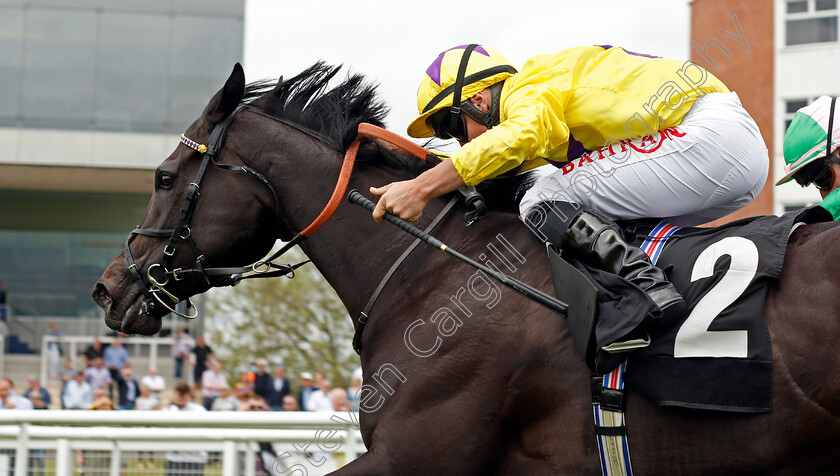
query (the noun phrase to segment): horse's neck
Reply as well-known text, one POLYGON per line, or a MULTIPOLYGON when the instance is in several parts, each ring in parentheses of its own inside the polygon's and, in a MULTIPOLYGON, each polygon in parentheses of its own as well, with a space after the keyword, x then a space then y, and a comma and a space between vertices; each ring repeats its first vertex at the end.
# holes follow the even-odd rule
MULTIPOLYGON (((294 236, 310 226, 327 205, 336 187, 342 166, 342 154, 320 141, 317 136, 289 123, 268 121, 261 115, 246 116, 236 125, 247 129, 251 134, 231 135, 229 142, 243 151, 243 160, 253 167, 264 172, 276 190, 282 209, 280 228, 289 236, 294 236)), ((373 288, 407 245, 410 237, 387 224, 375 224, 369 212, 342 199, 332 217, 317 231, 301 243, 301 247, 338 294, 351 314, 356 313, 370 293, 365 290, 373 288)), ((372 185, 381 186, 397 179, 374 167, 356 164, 347 191, 356 188, 369 196, 368 189, 372 185)))
MULTIPOLYGON (((390 268, 399 261, 400 257, 414 240, 412 236, 385 222, 377 224, 367 210, 348 203, 343 203, 329 222, 315 236, 300 245, 337 293, 354 319, 358 316, 390 268)), ((436 200, 429 204, 422 219, 415 225, 424 229, 443 207, 446 201, 436 200)), ((368 196, 368 187, 385 185, 388 181, 366 182, 357 184, 351 182, 351 188, 357 188, 368 196)))
MULTIPOLYGON (((327 223, 300 246, 335 290, 355 321, 387 272, 415 238, 387 223, 375 224, 369 211, 343 200, 327 223)), ((280 193, 286 216, 285 226, 294 234, 307 227, 326 205, 335 187, 342 161, 341 154, 302 135, 274 133, 270 150, 279 152, 271 158, 279 163, 276 167, 263 166, 275 171, 271 178, 280 193)), ((502 231, 509 237, 520 236, 520 244, 531 239, 515 215, 488 217, 466 231, 457 211, 453 211, 434 231, 462 251, 478 257, 489 252, 484 247, 502 231), (472 239, 482 235, 487 239, 472 239)), ((456 260, 427 249, 420 263, 416 263, 411 273, 439 282, 450 278, 451 272, 460 272, 468 277, 476 270, 449 267, 456 260), (446 268, 435 267, 431 260, 446 268)), ((375 200, 368 191, 371 186, 379 187, 406 178, 397 176, 375 164, 356 164, 348 189, 356 189, 375 200)), ((415 224, 422 229, 446 206, 447 199, 439 198, 428 204, 421 219, 415 224)), ((395 307, 408 304, 397 301, 391 304, 393 311, 399 311, 395 307)), ((545 249, 535 247, 542 259, 545 249)), ((376 303, 384 303, 389 299, 382 299, 376 303)))
MULTIPOLYGON (((387 271, 414 239, 409 235, 386 223, 377 224, 367 210, 343 200, 326 224, 300 245, 303 250, 337 293, 355 320, 387 271)), ((298 178, 311 186, 303 189, 304 195, 298 199, 298 203, 304 203, 307 210, 301 213, 306 219, 293 225, 293 232, 301 231, 325 206, 333 192, 341 165, 341 158, 337 153, 334 157, 326 158, 321 166, 305 172, 306 176, 298 178)), ((357 165, 347 190, 357 189, 375 201, 368 191, 370 186, 381 186, 400 179, 377 168, 357 165)), ((430 211, 439 208, 437 204, 430 204, 430 211)))

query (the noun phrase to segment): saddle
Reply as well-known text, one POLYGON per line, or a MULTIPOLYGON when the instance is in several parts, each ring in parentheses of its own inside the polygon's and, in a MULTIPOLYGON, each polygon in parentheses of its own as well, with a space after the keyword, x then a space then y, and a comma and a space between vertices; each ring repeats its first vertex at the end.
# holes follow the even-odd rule
POLYGON ((764 304, 768 284, 776 282, 781 272, 789 236, 795 224, 830 221, 832 217, 819 206, 777 216, 762 216, 743 219, 715 228, 681 228, 662 222, 648 220, 619 223, 627 240, 642 248, 686 298, 687 307, 682 319, 667 328, 657 328, 647 316, 657 308, 642 290, 619 277, 590 267, 549 247, 548 254, 556 296, 570 305, 566 319, 576 348, 595 374, 607 374, 624 360, 628 361, 625 377, 627 386, 660 405, 742 412, 765 412, 771 409, 772 361, 769 332, 764 319, 764 304))
POLYGON ((588 267, 571 256, 566 260, 555 246, 549 244, 547 248, 550 268, 556 296, 568 304, 566 319, 575 347, 593 372, 601 374, 607 373, 616 367, 627 357, 626 352, 642 348, 650 344, 650 339, 641 326, 643 318, 656 310, 656 306, 642 290, 617 276, 588 267), (603 313, 611 317, 599 320, 599 300, 609 308, 603 313))

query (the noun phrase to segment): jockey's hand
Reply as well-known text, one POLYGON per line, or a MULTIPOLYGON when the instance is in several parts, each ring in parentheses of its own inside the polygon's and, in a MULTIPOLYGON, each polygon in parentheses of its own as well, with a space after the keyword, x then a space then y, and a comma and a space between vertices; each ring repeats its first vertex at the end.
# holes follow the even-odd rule
POLYGON ((389 212, 407 221, 412 222, 422 216, 422 212, 429 200, 423 198, 415 179, 391 183, 381 187, 371 187, 369 192, 380 197, 373 212, 373 217, 376 222, 381 223, 385 212, 389 212))
POLYGON ((380 198, 373 212, 373 217, 376 222, 381 222, 386 211, 391 213, 409 222, 413 222, 422 216, 422 212, 428 202, 437 197, 466 185, 450 160, 444 160, 432 168, 424 172, 414 179, 390 183, 382 187, 371 187, 370 192, 380 198))

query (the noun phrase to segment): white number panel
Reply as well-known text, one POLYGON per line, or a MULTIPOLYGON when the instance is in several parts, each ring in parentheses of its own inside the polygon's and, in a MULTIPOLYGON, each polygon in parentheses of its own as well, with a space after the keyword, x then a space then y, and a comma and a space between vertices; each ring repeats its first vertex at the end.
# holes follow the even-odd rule
POLYGON ((709 327, 717 316, 732 303, 736 301, 747 288, 754 277, 758 268, 759 254, 757 246, 750 240, 742 237, 727 237, 706 248, 697 258, 691 276, 692 282, 713 276, 714 266, 720 258, 727 255, 731 257, 730 265, 724 276, 697 304, 676 334, 674 353, 675 358, 698 357, 723 357, 746 358, 748 354, 748 334, 746 330, 708 331, 709 327))

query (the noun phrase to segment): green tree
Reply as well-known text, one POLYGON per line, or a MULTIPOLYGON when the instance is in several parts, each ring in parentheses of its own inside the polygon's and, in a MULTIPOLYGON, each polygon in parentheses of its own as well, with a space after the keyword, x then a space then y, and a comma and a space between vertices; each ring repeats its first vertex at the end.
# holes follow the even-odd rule
MULTIPOLYGON (((321 372, 337 387, 347 387, 354 368, 360 363, 352 348, 353 326, 346 309, 336 294, 313 265, 308 264, 296 270, 294 279, 282 278, 245 280, 235 287, 217 289, 207 295, 207 331, 217 358, 234 378, 234 372, 242 372, 260 357, 268 360, 270 368, 282 361, 292 382, 303 372, 321 372)), ((285 255, 290 263, 306 259, 297 247, 285 255)))

